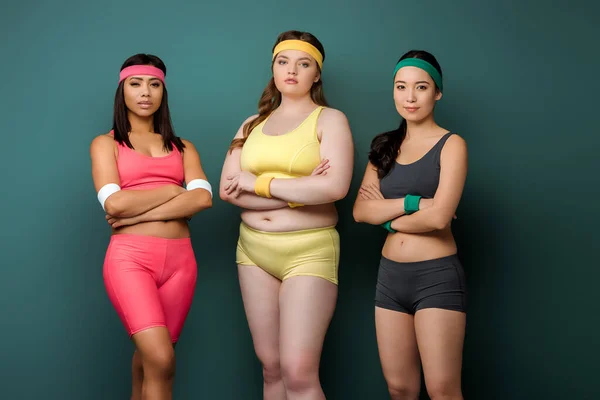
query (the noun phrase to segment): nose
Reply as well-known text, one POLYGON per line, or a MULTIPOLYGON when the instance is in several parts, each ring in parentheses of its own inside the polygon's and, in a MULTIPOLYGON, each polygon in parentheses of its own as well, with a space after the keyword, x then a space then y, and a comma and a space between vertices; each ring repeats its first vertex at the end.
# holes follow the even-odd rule
POLYGON ((141 85, 141 96, 147 97, 150 96, 150 88, 148 83, 145 83, 141 85))
POLYGON ((288 74, 291 75, 297 75, 297 66, 295 64, 291 63, 290 62, 288 69, 288 74))
POLYGON ((413 89, 409 89, 408 91, 406 100, 410 103, 414 103, 416 100, 415 93, 413 89))

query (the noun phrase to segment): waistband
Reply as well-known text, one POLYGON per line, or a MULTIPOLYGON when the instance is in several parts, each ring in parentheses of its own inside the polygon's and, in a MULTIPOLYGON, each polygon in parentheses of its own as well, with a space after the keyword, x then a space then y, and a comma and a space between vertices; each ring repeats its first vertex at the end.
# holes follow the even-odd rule
POLYGON ((264 231, 253 228, 249 226, 245 223, 241 221, 240 227, 259 234, 277 236, 282 237, 287 236, 307 234, 313 233, 324 232, 332 230, 335 230, 335 225, 324 227, 306 229, 300 230, 290 231, 274 232, 264 231))
POLYGON ((440 258, 421 261, 411 262, 399 262, 391 260, 381 255, 381 262, 386 264, 404 268, 420 268, 435 267, 446 264, 455 263, 461 264, 457 254, 451 254, 453 255, 445 256, 440 258))
POLYGON ((131 243, 139 243, 151 245, 168 244, 191 244, 191 237, 181 238, 164 238, 155 236, 151 236, 134 234, 113 234, 111 237, 110 242, 131 243))

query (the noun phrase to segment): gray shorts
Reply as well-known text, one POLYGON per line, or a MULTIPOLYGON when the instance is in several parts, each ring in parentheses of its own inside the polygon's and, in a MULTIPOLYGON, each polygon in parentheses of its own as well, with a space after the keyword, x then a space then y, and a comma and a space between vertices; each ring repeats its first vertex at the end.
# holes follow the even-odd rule
POLYGON ((417 262, 401 263, 390 260, 382 256, 380 263, 376 288, 375 305, 378 307, 411 314, 425 308, 436 308, 466 312, 467 295, 465 274, 457 254, 441 258, 417 262))

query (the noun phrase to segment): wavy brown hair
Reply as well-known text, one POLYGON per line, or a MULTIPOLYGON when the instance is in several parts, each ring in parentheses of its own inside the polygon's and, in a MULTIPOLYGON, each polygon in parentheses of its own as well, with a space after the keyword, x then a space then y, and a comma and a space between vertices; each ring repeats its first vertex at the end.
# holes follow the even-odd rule
MULTIPOLYGON (((229 150, 232 151, 237 148, 242 148, 252 130, 267 118, 281 103, 281 92, 278 90, 272 77, 263 92, 258 103, 258 116, 254 119, 246 123, 243 128, 243 137, 232 140, 229 150)), ((311 44, 319 50, 323 57, 323 62, 325 59, 325 53, 324 48, 320 41, 311 33, 292 30, 281 33, 273 46, 272 51, 274 51, 275 47, 281 42, 285 40, 301 40, 311 44)), ((317 82, 313 84, 310 91, 310 95, 313 102, 321 106, 329 106, 324 96, 322 78, 317 82)), ((322 69, 317 65, 320 74, 322 69)), ((272 69, 274 59, 271 66, 272 69)))

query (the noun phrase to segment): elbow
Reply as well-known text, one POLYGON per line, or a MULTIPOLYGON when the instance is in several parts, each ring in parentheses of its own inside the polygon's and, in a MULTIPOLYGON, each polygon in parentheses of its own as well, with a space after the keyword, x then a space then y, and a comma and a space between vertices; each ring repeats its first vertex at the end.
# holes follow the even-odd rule
POLYGON ((335 185, 332 185, 331 189, 330 187, 329 195, 331 199, 331 202, 335 202, 344 199, 348 193, 349 187, 343 187, 335 185))
POLYGON ((109 196, 106 200, 104 204, 104 209, 107 214, 114 217, 122 217, 125 215, 123 215, 125 211, 121 201, 120 203, 117 198, 114 197, 116 196, 109 196))
POLYGON ((353 213, 352 213, 354 221, 358 223, 360 223, 364 222, 363 219, 362 213, 360 212, 360 208, 355 205, 353 209, 353 213))
POLYGON ((450 222, 450 220, 443 215, 436 215, 435 217, 434 215, 430 221, 430 226, 435 230, 441 230, 445 229, 449 226, 450 222))
POLYGON ((212 195, 209 191, 205 190, 200 190, 198 191, 200 195, 201 196, 198 196, 197 202, 197 206, 198 210, 196 211, 201 211, 207 209, 212 208, 212 195))
POLYGON ((226 202, 230 202, 230 199, 226 192, 222 189, 219 192, 219 196, 221 200, 226 202))
POLYGON ((212 197, 208 196, 207 199, 203 199, 203 200, 201 203, 201 210, 208 209, 212 208, 213 203, 212 202, 212 197))

